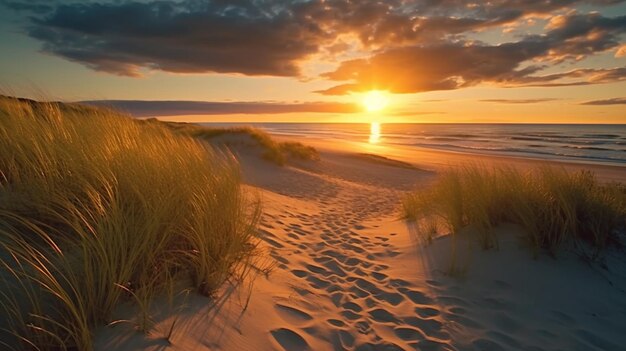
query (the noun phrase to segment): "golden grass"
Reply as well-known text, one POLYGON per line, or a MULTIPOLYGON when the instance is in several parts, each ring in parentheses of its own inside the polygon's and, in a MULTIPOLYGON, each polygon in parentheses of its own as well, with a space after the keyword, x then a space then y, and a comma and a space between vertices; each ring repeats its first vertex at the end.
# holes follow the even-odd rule
POLYGON ((92 348, 92 327, 111 322, 113 310, 123 301, 133 300, 138 303, 142 315, 137 318, 138 327, 145 331, 150 325, 148 310, 155 295, 168 291, 173 295, 174 282, 189 279, 200 293, 210 294, 228 278, 246 271, 243 267, 255 256, 256 228, 260 211, 258 201, 246 197, 241 188, 238 164, 230 154, 218 154, 202 141, 175 133, 160 124, 141 123, 106 110, 72 105, 38 103, 0 97, 0 256, 0 277, 3 288, 0 293, 0 341, 3 348, 55 350, 71 348, 87 350, 92 348))
POLYGON ((618 242, 618 231, 624 230, 626 215, 626 187, 621 184, 600 184, 591 172, 583 171, 571 173, 559 168, 541 167, 523 172, 514 168, 491 168, 475 166, 448 169, 442 173, 433 185, 424 190, 411 193, 404 200, 404 212, 407 218, 419 222, 420 236, 427 241, 431 240, 438 226, 456 235, 462 228, 471 227, 483 249, 498 247, 498 239, 494 233, 493 227, 505 222, 517 224, 524 228, 527 241, 535 256, 543 249, 554 256, 560 248, 570 245, 594 258, 607 246, 618 242))
POLYGON ((168 127, 180 133, 204 140, 210 141, 215 138, 220 136, 235 135, 244 135, 249 137, 263 148, 263 158, 276 164, 280 165, 284 165, 289 158, 301 160, 319 160, 319 154, 315 148, 303 144, 299 142, 277 142, 267 133, 259 129, 247 126, 241 127, 215 128, 183 123, 165 123, 168 127))

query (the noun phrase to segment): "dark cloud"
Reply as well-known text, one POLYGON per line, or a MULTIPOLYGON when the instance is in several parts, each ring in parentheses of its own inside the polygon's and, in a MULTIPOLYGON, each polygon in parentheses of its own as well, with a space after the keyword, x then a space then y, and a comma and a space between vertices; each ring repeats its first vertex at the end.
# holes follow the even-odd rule
MULTIPOLYGON (((141 76, 144 70, 159 70, 177 73, 232 73, 248 75, 301 76, 300 65, 314 55, 322 53, 340 54, 349 48, 345 34, 355 37, 363 48, 372 52, 372 57, 344 62, 333 72, 326 74, 325 78, 344 83, 326 90, 325 94, 340 94, 376 87, 402 93, 463 88, 486 82, 509 86, 524 85, 558 85, 587 84, 593 82, 580 75, 578 82, 564 81, 573 76, 538 75, 545 67, 569 60, 578 60, 618 46, 625 30, 626 16, 608 18, 596 13, 580 14, 567 10, 578 4, 609 5, 623 0, 496 0, 470 3, 458 0, 426 0, 418 1, 396 0, 283 0, 167 0, 83 2, 73 1, 62 4, 55 2, 4 0, 6 7, 32 12, 27 33, 43 43, 43 51, 82 64, 95 70, 128 76, 141 76), (543 34, 524 37, 517 42, 490 45, 469 40, 467 36, 478 31, 516 23, 530 15, 551 16, 550 23, 543 34)), ((606 72, 606 81, 617 72, 606 72)))
POLYGON ((581 103, 581 105, 603 106, 606 105, 622 105, 626 104, 626 98, 610 98, 612 99, 598 100, 594 100, 581 103))
POLYGON ((514 44, 498 46, 464 46, 457 44, 442 44, 444 45, 421 47, 408 47, 384 51, 368 59, 360 59, 343 62, 337 70, 324 75, 326 79, 341 81, 351 80, 355 82, 337 86, 322 92, 330 95, 347 93, 353 91, 365 91, 375 89, 387 90, 396 93, 410 93, 437 90, 450 90, 475 85, 485 80, 509 80, 514 76, 524 75, 522 71, 516 73, 515 68, 522 62, 544 50, 542 47, 523 47, 514 44))
POLYGON ((619 35, 626 32, 626 16, 622 16, 611 18, 604 17, 597 13, 591 13, 589 14, 574 14, 557 16, 552 18, 548 26, 551 30, 546 35, 545 39, 550 45, 550 51, 545 58, 557 61, 561 61, 567 59, 579 59, 595 53, 618 47, 620 43, 619 35))
POLYGON ((139 117, 166 116, 191 115, 213 115, 236 114, 268 114, 301 113, 305 112, 312 113, 355 113, 360 111, 357 105, 345 103, 319 102, 286 103, 272 102, 215 102, 193 101, 154 101, 132 100, 96 100, 94 101, 85 101, 79 102, 84 104, 109 107, 129 113, 134 116, 139 117))
POLYGON ((560 73, 537 76, 520 77, 514 86, 549 87, 575 86, 580 85, 600 84, 626 81, 626 67, 618 68, 596 69, 577 69, 560 73))
POLYGON ((325 28, 330 28, 337 33, 356 33, 363 45, 377 47, 388 47, 391 43, 395 46, 404 45, 429 44, 435 41, 455 39, 458 34, 477 31, 512 23, 528 15, 548 15, 554 11, 561 10, 580 3, 599 5, 608 5, 623 2, 622 0, 602 0, 590 1, 568 0, 507 0, 481 1, 470 3, 466 1, 442 0, 404 1, 400 0, 380 1, 363 0, 359 1, 328 0, 326 1, 309 1, 306 6, 299 7, 297 13, 303 18, 313 18, 325 28), (333 11, 326 11, 329 7, 333 11))
POLYGON ((624 80, 625 67, 612 69, 582 69, 554 74, 539 75, 547 63, 579 58, 618 46, 618 37, 626 31, 626 16, 606 18, 594 13, 585 15, 571 14, 553 20, 549 31, 542 35, 529 35, 519 41, 495 45, 477 44, 470 42, 462 42, 413 46, 381 50, 369 58, 343 62, 336 70, 323 75, 326 79, 349 82, 320 92, 324 94, 337 95, 374 89, 381 89, 396 93, 412 93, 436 90, 449 90, 473 86, 483 83, 495 83, 505 86, 556 86, 601 83, 624 80))
POLYGON ((52 14, 34 20, 29 30, 29 35, 43 42, 45 51, 85 65, 93 69, 121 75, 138 76, 142 68, 155 69, 171 72, 184 73, 214 72, 253 75, 294 76, 299 74, 297 61, 318 51, 320 42, 327 38, 327 34, 311 21, 307 23, 299 23, 288 9, 277 5, 261 7, 254 1, 230 1, 198 2, 194 1, 180 2, 167 1, 59 5, 52 14))
POLYGON ((52 12, 54 8, 54 3, 50 1, 42 1, 32 0, 28 2, 17 1, 5 0, 0 0, 0 4, 11 10, 22 12, 22 11, 27 12, 38 14, 44 14, 52 12))
POLYGON ((547 102, 554 101, 558 100, 559 99, 547 98, 543 98, 539 99, 489 99, 479 100, 482 102, 496 103, 507 104, 530 104, 547 102))

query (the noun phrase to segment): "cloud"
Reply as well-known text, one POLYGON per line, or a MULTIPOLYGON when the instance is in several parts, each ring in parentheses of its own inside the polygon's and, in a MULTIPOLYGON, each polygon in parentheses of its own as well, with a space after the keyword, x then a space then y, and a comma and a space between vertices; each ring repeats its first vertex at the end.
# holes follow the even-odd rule
POLYGON ((566 0, 543 0, 539 1, 511 0, 480 1, 471 3, 459 0, 442 0, 406 1, 399 0, 379 1, 362 0, 357 1, 327 0, 327 1, 309 1, 302 14, 309 18, 313 18, 324 27, 340 33, 348 32, 356 34, 364 46, 381 47, 388 47, 391 42, 395 46, 401 46, 431 43, 437 41, 456 39, 457 35, 511 24, 528 16, 546 16, 555 11, 563 10, 580 3, 586 3, 596 5, 609 5, 621 2, 623 0, 598 0, 594 1, 566 0), (332 9, 332 15, 322 10, 327 8, 332 9))
POLYGON ((12 10, 20 12, 28 12, 38 14, 43 14, 50 13, 54 8, 50 3, 50 1, 46 2, 38 0, 32 0, 28 2, 15 1, 5 0, 0 0, 0 4, 12 10))
POLYGON ((493 103, 510 104, 531 104, 547 102, 559 100, 560 99, 548 98, 543 98, 539 99, 488 99, 480 100, 478 101, 485 102, 493 103))
POLYGON ((29 28, 29 35, 44 42, 43 51, 83 64, 92 69, 125 76, 140 76, 142 69, 160 70, 178 73, 202 73, 206 72, 237 73, 249 75, 294 76, 299 74, 298 61, 318 51, 320 43, 329 35, 311 21, 305 24, 299 23, 285 7, 262 7, 254 1, 241 0, 230 4, 226 1, 199 2, 195 1, 176 2, 168 1, 74 4, 58 6, 52 14, 34 19, 29 28))
POLYGON ((612 98, 610 99, 589 101, 581 103, 581 105, 604 106, 605 105, 622 105, 626 104, 626 98, 612 98))
POLYGON ((562 61, 566 59, 576 59, 578 60, 595 53, 618 47, 620 44, 619 35, 626 32, 626 16, 620 16, 611 18, 603 17, 598 13, 595 12, 587 14, 580 14, 574 13, 553 17, 548 28, 552 29, 546 35, 545 39, 550 45, 550 50, 545 58, 556 61, 562 61))
POLYGON ((136 117, 169 116, 192 115, 215 115, 238 114, 272 114, 295 113, 353 113, 360 112, 359 107, 353 104, 345 103, 321 102, 283 103, 279 102, 216 102, 194 101, 156 101, 134 100, 94 100, 92 101, 81 101, 80 103, 91 105, 109 107, 129 113, 136 117))
POLYGON ((356 49, 363 58, 342 62, 336 70, 322 76, 341 83, 322 92, 326 94, 343 94, 376 85, 398 93, 456 89, 484 83, 494 83, 509 86, 520 84, 588 84, 591 80, 565 83, 535 75, 546 67, 569 60, 579 60, 599 52, 617 48, 626 26, 626 15, 608 18, 596 13, 580 14, 569 10, 577 4, 607 5, 623 2, 619 0, 498 0, 470 3, 459 0, 388 1, 370 0, 290 0, 286 1, 266 0, 149 0, 138 2, 109 1, 93 2, 57 2, 4 0, 5 7, 28 12, 27 34, 43 43, 42 51, 85 65, 94 70, 138 78, 152 69, 175 73, 216 73, 271 76, 302 77, 301 65, 323 53, 351 55, 356 49), (552 17, 542 34, 529 35, 517 41, 494 45, 469 40, 468 35, 490 28, 506 28, 533 16, 552 17), (343 42, 346 36, 356 39, 356 47, 343 42), (395 64, 391 68, 382 64, 395 64))
POLYGON ((413 93, 437 90, 450 90, 473 86, 483 83, 490 83, 505 86, 557 86, 590 84, 624 80, 623 74, 626 67, 611 69, 582 69, 554 74, 537 75, 551 62, 560 62, 570 59, 577 59, 618 46, 618 37, 626 31, 626 16, 606 18, 594 13, 583 15, 571 13, 552 25, 550 31, 542 35, 529 35, 516 42, 511 42, 495 45, 462 41, 451 43, 411 46, 381 50, 370 57, 342 62, 336 70, 321 75, 326 79, 347 82, 319 92, 328 95, 338 95, 374 89, 385 90, 395 93, 413 93))

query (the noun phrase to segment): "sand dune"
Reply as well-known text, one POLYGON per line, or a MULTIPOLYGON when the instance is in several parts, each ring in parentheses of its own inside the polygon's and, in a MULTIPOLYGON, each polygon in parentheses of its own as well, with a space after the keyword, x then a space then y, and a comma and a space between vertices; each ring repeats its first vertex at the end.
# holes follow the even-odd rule
POLYGON ((432 180, 434 173, 368 158, 333 152, 323 152, 321 161, 285 167, 274 166, 252 155, 240 154, 244 175, 251 191, 260 193, 264 203, 264 213, 261 224, 263 243, 276 265, 269 275, 257 274, 252 285, 226 286, 216 300, 189 295, 184 309, 155 313, 156 326, 150 336, 140 335, 124 324, 100 329, 96 337, 99 349, 256 350, 620 350, 626 342, 623 326, 626 319, 626 265, 616 257, 608 256, 610 270, 597 269, 567 255, 556 260, 544 257, 532 261, 527 250, 520 248, 515 236, 517 228, 501 228, 501 251, 481 252, 477 247, 463 251, 457 258, 467 270, 459 278, 445 274, 450 261, 450 237, 440 237, 429 247, 418 246, 411 233, 411 229, 399 216, 398 206, 403 192, 432 180), (163 338, 173 329, 169 343, 163 338))

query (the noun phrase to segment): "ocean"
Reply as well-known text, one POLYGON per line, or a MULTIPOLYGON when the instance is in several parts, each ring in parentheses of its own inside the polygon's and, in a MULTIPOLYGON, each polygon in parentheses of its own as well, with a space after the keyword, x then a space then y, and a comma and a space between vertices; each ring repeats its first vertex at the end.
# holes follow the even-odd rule
MULTIPOLYGON (((273 135, 292 136, 300 138, 318 138, 373 143, 390 146, 399 145, 406 147, 417 147, 468 153, 513 156, 529 158, 562 160, 575 162, 626 166, 626 124, 614 125, 533 124, 377 124, 289 123, 245 123, 265 130, 273 135)), ((242 124, 206 123, 211 126, 242 125, 242 124)))

